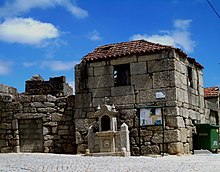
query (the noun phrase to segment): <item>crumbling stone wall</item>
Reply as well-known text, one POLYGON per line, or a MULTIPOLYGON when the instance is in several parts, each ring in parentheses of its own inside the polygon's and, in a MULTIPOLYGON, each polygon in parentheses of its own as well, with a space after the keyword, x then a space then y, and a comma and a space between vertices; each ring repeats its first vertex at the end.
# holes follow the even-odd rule
POLYGON ((119 113, 117 118, 119 126, 124 122, 129 126, 131 145, 131 151, 132 155, 137 155, 160 154, 163 150, 163 132, 162 127, 155 126, 151 126, 143 128, 139 127, 139 116, 138 109, 142 107, 151 106, 158 106, 162 107, 164 117, 165 125, 164 139, 165 143, 164 147, 165 151, 171 154, 184 153, 191 153, 193 148, 193 143, 192 136, 195 128, 194 123, 196 120, 202 122, 204 118, 204 105, 203 86, 202 69, 198 67, 193 59, 183 57, 174 50, 161 52, 157 54, 138 55, 127 56, 118 58, 99 61, 89 62, 84 61, 75 67, 76 97, 75 112, 74 116, 76 128, 78 151, 81 152, 87 147, 87 135, 88 127, 96 121, 94 116, 97 106, 101 104, 104 97, 109 97, 109 104, 115 104, 116 108, 119 113), (130 64, 130 75, 131 84, 127 86, 114 86, 114 65, 120 65, 122 64, 130 64), (193 88, 188 82, 188 75, 187 70, 189 66, 191 69, 193 88), (166 96, 163 98, 156 98, 156 92, 161 92, 166 96))
MULTIPOLYGON (((46 95, 47 91, 43 92, 28 91, 28 93, 20 94, 16 94, 12 95, 11 92, 4 93, 0 93, 0 153, 9 152, 20 152, 21 140, 20 136, 21 126, 20 121, 38 119, 42 120, 42 129, 41 127, 43 138, 38 138, 43 140, 42 147, 42 152, 67 153, 76 153, 75 140, 75 129, 73 117, 74 112, 75 100, 74 95, 70 95, 63 92, 63 87, 60 91, 56 89, 55 95, 47 94, 46 95)), ((33 90, 37 88, 33 81, 31 81, 32 86, 29 85, 27 90, 33 90)), ((28 147, 25 151, 30 151, 33 149, 33 145, 31 144, 29 145, 24 145, 28 147)), ((26 135, 25 138, 30 140, 32 134, 37 134, 35 133, 28 133, 31 135, 26 135)), ((61 83, 63 85, 63 77, 57 79, 61 79, 61 82, 56 82, 57 84, 61 83)), ((55 88, 61 88, 62 86, 54 85, 55 88)), ((54 82, 57 78, 49 80, 54 82)), ((40 145, 34 145, 37 146, 42 146, 40 145)))
POLYGON ((39 75, 35 75, 37 76, 34 76, 29 80, 26 81, 25 90, 25 94, 36 95, 45 95, 50 94, 54 96, 59 97, 73 94, 73 91, 66 82, 66 78, 63 76, 51 78, 50 77, 49 81, 44 81, 44 79, 39 75))
POLYGON ((210 121, 210 124, 217 125, 219 125, 219 118, 220 120, 219 113, 220 115, 219 110, 219 98, 218 96, 216 97, 206 97, 205 100, 205 119, 206 123, 209 123, 210 121))
POLYGON ((9 86, 3 85, 5 84, 0 84, 0 93, 3 94, 9 94, 14 95, 18 94, 17 89, 9 86))

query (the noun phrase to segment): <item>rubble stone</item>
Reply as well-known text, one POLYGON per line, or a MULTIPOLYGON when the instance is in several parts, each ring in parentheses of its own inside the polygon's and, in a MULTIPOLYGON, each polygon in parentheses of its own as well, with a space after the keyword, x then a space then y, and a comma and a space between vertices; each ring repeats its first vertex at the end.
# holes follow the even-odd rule
MULTIPOLYGON (((0 100, 1 107, 4 112, 2 114, 0 111, 0 152, 12 152, 29 151, 29 146, 36 144, 36 145, 40 145, 34 140, 32 140, 33 144, 32 145, 30 139, 25 141, 20 140, 29 138, 41 140, 43 141, 43 147, 42 152, 47 152, 66 153, 76 153, 76 149, 71 149, 70 146, 64 146, 68 148, 62 149, 56 146, 62 143, 68 145, 70 142, 75 145, 75 138, 74 123, 73 118, 75 102, 73 94, 69 98, 62 90, 63 86, 60 87, 61 94, 47 95, 42 95, 41 96, 42 92, 38 92, 40 95, 36 94, 37 93, 37 88, 34 84, 35 81, 38 82, 39 80, 31 80, 32 88, 30 84, 27 89, 31 91, 27 93, 19 94, 15 95, 16 99, 14 97, 12 101, 3 102, 3 100, 0 100), (32 120, 31 126, 32 124, 34 128, 39 128, 36 130, 28 130, 26 132, 24 127, 30 127, 24 123, 32 120), (34 123, 34 121, 38 121, 42 121, 42 124, 38 123, 34 123), (22 131, 26 135, 19 137, 22 131), (54 140, 56 140, 57 144, 54 144, 54 140), (33 91, 35 95, 32 95, 33 91), (30 133, 31 137, 28 136, 30 133), (26 144, 22 145, 20 143, 26 144), (24 146, 25 149, 21 147, 24 146)), ((11 97, 13 96, 7 93, 7 97, 11 97)), ((55 87, 59 87, 59 81, 55 87)), ((55 80, 52 79, 52 81, 48 81, 54 83, 55 80)), ((63 80, 60 80, 60 83, 63 83, 63 80)), ((44 88, 43 84, 41 88, 44 88)), ((50 92, 48 89, 46 92, 50 92)))
POLYGON ((168 153, 171 154, 179 154, 177 153, 183 154, 184 152, 183 143, 179 142, 175 143, 170 143, 168 146, 168 153))

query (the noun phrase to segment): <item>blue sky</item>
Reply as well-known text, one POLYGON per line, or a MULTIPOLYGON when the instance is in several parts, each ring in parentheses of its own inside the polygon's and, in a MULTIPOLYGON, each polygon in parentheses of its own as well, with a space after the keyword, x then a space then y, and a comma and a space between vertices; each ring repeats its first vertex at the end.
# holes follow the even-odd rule
MULTIPOLYGON (((208 4, 206 0, 140 0, 98 0, 2 0, 0 3, 0 83, 17 88, 20 93, 24 91, 25 81, 29 79, 36 74, 40 74, 46 81, 51 77, 63 75, 67 77, 67 82, 74 86, 74 65, 80 62, 81 58, 98 46, 111 43, 122 42, 137 39, 144 39, 174 46, 180 48, 191 57, 196 58, 196 60, 204 66, 204 86, 220 86, 220 80, 219 74, 220 70, 220 57, 219 53, 220 31, 220 20, 208 4)), ((220 0, 209 0, 218 12, 220 13, 220 0)))

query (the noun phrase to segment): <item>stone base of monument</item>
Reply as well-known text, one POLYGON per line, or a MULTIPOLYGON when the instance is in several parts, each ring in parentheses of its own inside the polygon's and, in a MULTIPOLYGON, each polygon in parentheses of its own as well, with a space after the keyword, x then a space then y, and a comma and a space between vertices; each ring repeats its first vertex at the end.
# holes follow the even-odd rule
POLYGON ((110 105, 105 104, 100 107, 99 107, 97 112, 95 112, 94 117, 97 117, 98 119, 97 123, 95 123, 89 127, 88 132, 88 148, 86 151, 85 155, 88 156, 121 156, 125 157, 130 156, 130 147, 129 132, 127 124, 124 123, 121 125, 119 130, 117 130, 117 121, 116 116, 118 116, 118 112, 115 110, 115 106, 114 105, 110 106, 110 105))
POLYGON ((126 157, 130 156, 130 152, 126 151, 125 147, 124 149, 123 147, 122 150, 117 152, 104 152, 94 153, 90 153, 89 149, 86 149, 85 157, 86 156, 92 156, 96 157, 103 156, 117 156, 126 157))

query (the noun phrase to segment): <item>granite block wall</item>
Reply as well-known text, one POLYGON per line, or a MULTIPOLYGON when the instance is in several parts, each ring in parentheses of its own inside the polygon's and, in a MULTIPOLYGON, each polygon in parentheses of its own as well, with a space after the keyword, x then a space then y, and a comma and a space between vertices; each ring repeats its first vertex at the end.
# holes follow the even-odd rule
POLYGON ((102 104, 104 97, 108 97, 110 104, 114 104, 119 114, 117 118, 119 127, 124 121, 128 126, 130 131, 131 151, 132 155, 138 155, 159 154, 164 151, 171 154, 186 153, 192 153, 193 145, 193 135, 195 127, 195 122, 204 122, 204 99, 203 86, 202 69, 198 67, 187 58, 182 56, 174 50, 157 53, 159 54, 135 55, 122 57, 110 60, 106 60, 94 62, 83 62, 75 67, 76 93, 76 103, 74 116, 77 133, 79 139, 78 143, 81 148, 78 152, 82 152, 87 145, 87 135, 88 127, 96 121, 93 115, 99 105, 102 104), (139 109, 145 107, 153 107, 161 107, 164 119, 164 140, 163 137, 163 127, 154 126, 140 127, 139 115, 139 109), (130 64, 130 84, 123 86, 115 86, 114 81, 114 65, 130 64), (162 98, 156 96, 157 93, 164 95, 162 98), (190 75, 188 69, 190 69, 190 75))
MULTIPOLYGON (((11 94, 11 92, 1 91, 0 94, 0 153, 15 152, 40 152, 63 153, 76 153, 75 132, 75 126, 73 117, 75 104, 75 96, 70 94, 72 92, 63 92, 64 77, 50 79, 50 82, 60 84, 61 86, 52 84, 52 86, 60 89, 52 89, 56 95, 49 94, 47 89, 46 92, 32 91, 37 89, 37 85, 33 82, 39 82, 39 80, 35 81, 31 81, 31 85, 27 80, 26 90, 29 93, 17 94, 11 94)), ((7 90, 6 85, 3 90, 7 90)), ((42 90, 45 85, 40 87, 42 90)))

